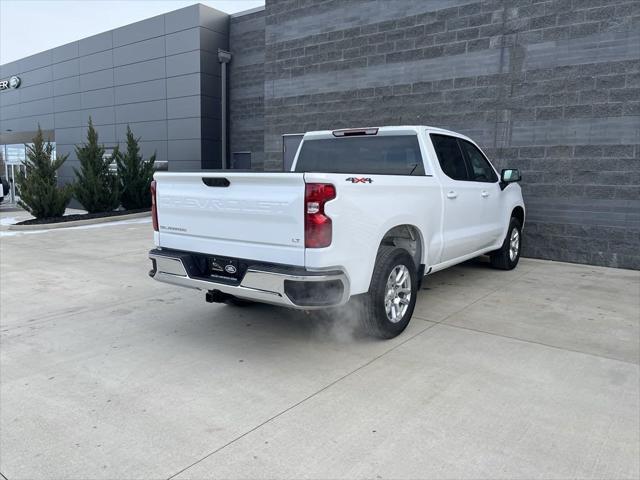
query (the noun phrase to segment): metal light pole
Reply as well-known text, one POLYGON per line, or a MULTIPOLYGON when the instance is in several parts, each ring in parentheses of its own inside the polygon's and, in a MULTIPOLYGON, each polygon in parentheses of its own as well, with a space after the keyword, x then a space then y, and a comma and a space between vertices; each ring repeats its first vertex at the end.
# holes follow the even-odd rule
POLYGON ((222 168, 224 171, 227 167, 227 63, 229 63, 231 59, 231 53, 222 49, 218 49, 218 59, 221 64, 221 141, 222 168))

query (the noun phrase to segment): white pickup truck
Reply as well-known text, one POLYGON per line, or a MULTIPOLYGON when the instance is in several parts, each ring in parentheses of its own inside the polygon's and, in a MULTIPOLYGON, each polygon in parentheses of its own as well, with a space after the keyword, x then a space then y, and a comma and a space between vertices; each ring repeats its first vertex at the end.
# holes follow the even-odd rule
POLYGON ((401 333, 410 321, 422 279, 426 275, 487 253, 494 268, 513 269, 519 261, 525 213, 517 169, 507 169, 499 175, 473 140, 453 132, 425 126, 398 126, 311 132, 304 134, 290 172, 203 171, 191 173, 156 172, 152 187, 155 248, 148 253, 152 263, 151 277, 162 282, 204 290, 208 302, 241 303, 248 300, 307 310, 357 305, 362 326, 373 335, 389 339, 401 333))

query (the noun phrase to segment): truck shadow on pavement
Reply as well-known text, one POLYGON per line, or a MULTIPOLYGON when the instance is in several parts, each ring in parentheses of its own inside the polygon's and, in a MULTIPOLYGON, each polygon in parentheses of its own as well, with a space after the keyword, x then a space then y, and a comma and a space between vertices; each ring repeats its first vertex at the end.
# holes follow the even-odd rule
MULTIPOLYGON (((360 329, 358 318, 360 314, 357 302, 352 302, 340 308, 332 308, 304 311, 265 304, 253 303, 241 306, 222 304, 203 304, 202 308, 210 321, 207 325, 217 328, 224 328, 226 334, 233 336, 255 335, 257 333, 266 337, 286 337, 288 341, 331 343, 384 343, 385 341, 370 337, 360 329)), ((444 289, 455 290, 457 296, 464 297, 465 289, 473 287, 478 282, 478 278, 485 276, 490 268, 486 259, 474 259, 462 264, 426 277, 418 296, 418 304, 410 325, 416 325, 430 319, 420 314, 420 306, 429 303, 430 289, 440 292, 444 289)))

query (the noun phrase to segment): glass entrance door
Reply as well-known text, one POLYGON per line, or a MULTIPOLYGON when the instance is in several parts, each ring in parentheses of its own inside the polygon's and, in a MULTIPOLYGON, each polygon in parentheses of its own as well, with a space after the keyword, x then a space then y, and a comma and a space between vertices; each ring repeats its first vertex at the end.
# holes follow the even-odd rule
POLYGON ((24 161, 26 157, 26 144, 7 144, 5 145, 0 145, 0 154, 1 154, 4 166, 4 170, 1 174, 8 183, 9 185, 9 190, 5 195, 3 203, 16 204, 19 198, 18 193, 16 190, 16 177, 19 171, 24 171, 24 161))

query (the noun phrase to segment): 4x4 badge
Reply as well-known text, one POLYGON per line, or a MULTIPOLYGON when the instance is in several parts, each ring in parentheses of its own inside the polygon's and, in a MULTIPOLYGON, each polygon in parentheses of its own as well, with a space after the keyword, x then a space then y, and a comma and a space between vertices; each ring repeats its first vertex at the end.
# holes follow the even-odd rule
POLYGON ((349 177, 345 179, 345 181, 353 183, 371 183, 374 181, 370 178, 366 177, 349 177))

